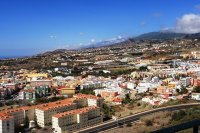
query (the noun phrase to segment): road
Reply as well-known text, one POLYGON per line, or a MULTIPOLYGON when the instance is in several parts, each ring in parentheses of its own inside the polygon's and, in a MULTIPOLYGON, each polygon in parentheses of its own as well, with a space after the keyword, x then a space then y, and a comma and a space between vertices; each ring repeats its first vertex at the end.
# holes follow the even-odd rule
POLYGON ((200 105, 200 103, 191 103, 189 104, 184 104, 176 105, 165 107, 163 107, 147 111, 146 111, 139 113, 128 116, 121 118, 120 118, 117 120, 113 120, 107 121, 97 125, 93 126, 83 129, 82 129, 78 131, 75 132, 77 133, 94 133, 103 132, 103 131, 117 127, 121 124, 125 124, 130 122, 134 122, 140 119, 140 117, 153 113, 161 111, 171 111, 181 109, 187 108, 195 106, 200 105))

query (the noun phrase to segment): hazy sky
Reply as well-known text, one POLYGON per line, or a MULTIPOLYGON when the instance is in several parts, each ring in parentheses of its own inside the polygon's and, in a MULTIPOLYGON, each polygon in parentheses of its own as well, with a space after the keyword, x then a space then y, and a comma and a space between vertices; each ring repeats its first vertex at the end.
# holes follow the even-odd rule
POLYGON ((75 48, 92 43, 113 38, 131 36, 135 36, 142 33, 153 31, 157 31, 165 29, 169 29, 178 32, 184 32, 191 33, 200 32, 200 0, 0 0, 0 56, 29 55, 59 48, 75 48))

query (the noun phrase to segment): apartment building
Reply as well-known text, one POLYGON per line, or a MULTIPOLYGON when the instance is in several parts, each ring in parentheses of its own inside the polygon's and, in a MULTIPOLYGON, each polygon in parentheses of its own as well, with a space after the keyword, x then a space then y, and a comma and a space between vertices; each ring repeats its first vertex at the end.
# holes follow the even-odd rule
POLYGON ((94 125, 103 121, 103 118, 100 112, 100 108, 96 106, 89 106, 91 107, 87 107, 75 110, 69 111, 62 113, 54 115, 53 114, 52 121, 52 128, 54 129, 54 133, 72 132, 73 131, 89 126, 94 125))
POLYGON ((157 89, 157 94, 166 95, 166 94, 171 95, 172 95, 173 91, 173 90, 168 88, 165 86, 161 86, 157 87, 156 91, 157 89))
POLYGON ((35 80, 35 79, 31 81, 30 84, 32 87, 46 86, 50 86, 48 87, 52 86, 52 81, 47 79, 43 79, 37 80, 39 79, 35 80))
POLYGON ((54 88, 58 88, 57 89, 59 93, 59 94, 66 95, 69 97, 70 97, 75 94, 76 90, 76 86, 72 85, 70 86, 59 86, 54 88))
POLYGON ((80 85, 80 88, 83 89, 89 89, 102 88, 103 86, 102 82, 100 81, 95 81, 97 82, 93 81, 88 81, 80 85))
POLYGON ((11 116, 7 114, 1 113, 0 116, 0 133, 14 133, 14 120, 13 116, 11 116))
POLYGON ((44 104, 43 104, 39 106, 35 109, 36 120, 38 125, 42 127, 49 126, 47 125, 51 124, 52 120, 51 120, 53 115, 59 113, 71 110, 78 108, 77 107, 75 103, 71 103, 66 101, 66 103, 63 103, 59 101, 60 102, 55 102, 44 104))
POLYGON ((18 127, 24 124, 26 124, 25 121, 26 117, 30 118, 29 119, 29 120, 33 120, 34 118, 34 109, 33 107, 25 106, 23 107, 12 109, 5 110, 0 112, 0 133, 14 133, 14 127, 18 127))
POLYGON ((27 73, 29 74, 24 74, 23 76, 31 78, 38 77, 42 77, 47 78, 48 76, 48 74, 46 73, 27 73))
POLYGON ((95 106, 102 107, 103 105, 103 98, 92 95, 81 94, 79 93, 80 94, 76 94, 72 97, 77 98, 82 98, 80 99, 85 98, 87 101, 88 106, 95 106))
MULTIPOLYGON (((79 113, 80 116, 76 116, 76 123, 83 123, 80 125, 81 126, 77 125, 73 128, 79 127, 78 128, 86 127, 85 126, 96 123, 100 121, 102 121, 101 117, 96 118, 97 115, 100 115, 100 110, 99 110, 103 103, 103 99, 92 95, 79 94, 75 94, 73 98, 69 98, 62 100, 54 102, 32 106, 25 106, 17 108, 4 110, 0 112, 0 133, 5 133, 3 132, 10 133, 14 133, 14 127, 18 127, 24 124, 26 124, 26 118, 28 118, 28 120, 37 122, 37 124, 41 127, 43 127, 48 126, 52 124, 52 116, 65 112, 69 112, 70 111, 72 112, 78 108, 81 108, 83 112, 87 112, 86 113, 84 117, 84 113, 79 113), (85 119, 89 123, 84 123, 85 119), (97 107, 97 110, 93 110, 93 108, 96 109, 97 107), (9 123, 6 125, 5 127, 5 123, 9 123), (85 109, 81 107, 86 107, 85 109)), ((70 127, 70 131, 71 129, 73 127, 70 127)))
POLYGON ((7 83, 3 85, 7 88, 11 88, 9 89, 15 90, 17 86, 15 83, 7 83))
POLYGON ((189 77, 184 78, 180 79, 180 84, 186 87, 190 85, 191 83, 191 78, 189 77))
POLYGON ((79 108, 88 106, 87 98, 79 97, 74 97, 72 98, 74 103, 76 103, 77 107, 79 108))
POLYGON ((24 124, 25 120, 25 113, 23 109, 21 108, 15 108, 17 109, 13 109, 6 111, 5 112, 5 113, 10 115, 13 116, 14 120, 14 125, 17 126, 21 126, 19 125, 24 124))
POLYGON ((25 119, 27 117, 30 122, 31 120, 34 121, 35 119, 35 106, 26 106, 24 107, 20 107, 23 108, 25 116, 25 119))
POLYGON ((170 66, 167 64, 156 64, 148 66, 148 70, 149 69, 153 71, 155 71, 165 69, 170 69, 170 66))
POLYGON ((32 100, 36 99, 36 95, 35 90, 31 89, 27 89, 29 90, 21 90, 18 94, 18 99, 25 100, 32 100))

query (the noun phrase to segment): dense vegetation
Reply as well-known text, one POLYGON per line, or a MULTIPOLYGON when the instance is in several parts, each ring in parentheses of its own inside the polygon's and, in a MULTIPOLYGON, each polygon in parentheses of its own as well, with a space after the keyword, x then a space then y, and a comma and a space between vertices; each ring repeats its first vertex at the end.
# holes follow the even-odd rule
POLYGON ((39 98, 35 100, 35 104, 39 104, 43 103, 54 102, 59 100, 63 100, 64 99, 63 95, 62 97, 58 97, 46 98, 39 98))
POLYGON ((95 95, 95 92, 91 89, 81 89, 79 92, 83 94, 90 94, 95 95))

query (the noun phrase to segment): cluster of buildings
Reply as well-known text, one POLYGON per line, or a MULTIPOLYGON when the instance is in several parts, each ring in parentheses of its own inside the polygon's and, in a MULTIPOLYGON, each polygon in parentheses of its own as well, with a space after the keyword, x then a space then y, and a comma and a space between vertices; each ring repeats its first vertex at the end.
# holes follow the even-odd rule
MULTIPOLYGON (((27 120, 31 122, 33 122, 37 125, 41 127, 44 127, 52 125, 52 131, 56 133, 71 132, 78 129, 89 126, 99 123, 103 121, 103 118, 100 111, 103 103, 103 99, 99 97, 93 95, 77 94, 70 98, 54 102, 32 106, 24 106, 12 109, 8 109, 0 111, 0 131, 3 133, 5 132, 10 133, 14 133, 15 131, 15 127, 19 127, 27 123, 26 119, 27 120)), ((30 124, 30 125, 34 125, 35 124, 30 124)))
MULTIPOLYGON (((55 102, 46 103, 33 106, 23 106, 12 109, 5 109, 0 112, 0 132, 15 133, 15 128, 23 125, 27 123, 26 120, 28 120, 32 126, 37 125, 41 127, 44 127, 52 125, 52 131, 56 133, 61 133, 67 131, 72 131, 99 123, 103 121, 101 113, 101 108, 104 100, 113 105, 118 105, 122 104, 124 98, 128 95, 132 98, 134 98, 138 95, 146 93, 150 95, 141 98, 141 101, 153 105, 160 105, 171 100, 182 99, 187 96, 191 96, 191 99, 200 100, 200 93, 193 92, 193 87, 200 87, 200 62, 197 60, 188 61, 178 60, 171 60, 168 62, 163 62, 159 61, 137 58, 132 65, 133 67, 139 69, 125 76, 122 75, 115 78, 109 77, 96 76, 88 75, 84 77, 82 76, 68 76, 64 77, 60 76, 53 76, 48 73, 31 72, 26 70, 21 70, 16 72, 0 73, 1 78, 0 81, 0 98, 5 98, 5 96, 12 96, 13 94, 17 95, 17 100, 25 100, 34 102, 35 99, 43 97, 49 98, 52 95, 58 95, 67 97, 66 99, 55 102), (82 90, 93 91, 95 95, 78 94, 82 90), (189 90, 185 93, 180 93, 185 89, 189 90)), ((108 64, 113 64, 114 60, 112 60, 107 56, 95 56, 97 65, 104 66, 108 64)), ((193 52, 188 55, 198 59, 199 57, 199 52, 193 52)), ((60 73, 64 72, 69 73, 63 69, 56 68, 54 71, 60 73)), ((109 69, 105 69, 103 72, 108 74, 112 73, 109 69)), ((123 62, 132 62, 133 60, 123 59, 123 62)), ((77 60, 78 63, 82 62, 88 62, 88 60, 77 60)))
POLYGON ((147 96, 142 98, 142 101, 152 105, 159 105, 172 99, 174 100, 177 99, 181 99, 188 96, 192 99, 199 100, 200 93, 194 93, 193 90, 194 87, 200 87, 199 81, 200 81, 199 77, 200 73, 200 62, 196 61, 190 62, 176 61, 178 62, 174 62, 176 66, 176 67, 164 68, 162 67, 167 65, 160 65, 160 68, 156 66, 156 70, 151 68, 148 72, 142 72, 147 74, 144 76, 148 78, 142 78, 142 81, 137 85, 136 89, 138 93, 150 92, 155 95, 153 96, 147 96), (183 94, 179 93, 184 89, 187 89, 188 94, 183 94))
POLYGON ((123 77, 124 76, 119 76, 115 79, 107 78, 100 77, 90 76, 81 80, 82 81, 80 85, 82 89, 92 89, 95 93, 96 96, 101 96, 107 101, 114 105, 118 104, 122 104, 123 99, 124 99, 126 94, 128 94, 132 97, 136 96, 137 94, 150 93, 154 96, 144 97, 143 96, 142 101, 153 105, 159 105, 172 100, 185 98, 186 96, 190 96, 192 99, 199 100, 200 94, 193 92, 193 87, 200 87, 200 79, 198 78, 200 75, 200 62, 196 61, 190 61, 173 60, 171 64, 164 64, 153 62, 155 63, 145 64, 147 67, 147 71, 137 71, 130 74, 128 79, 123 77), (188 94, 183 94, 181 93, 183 89, 187 89, 188 94))

